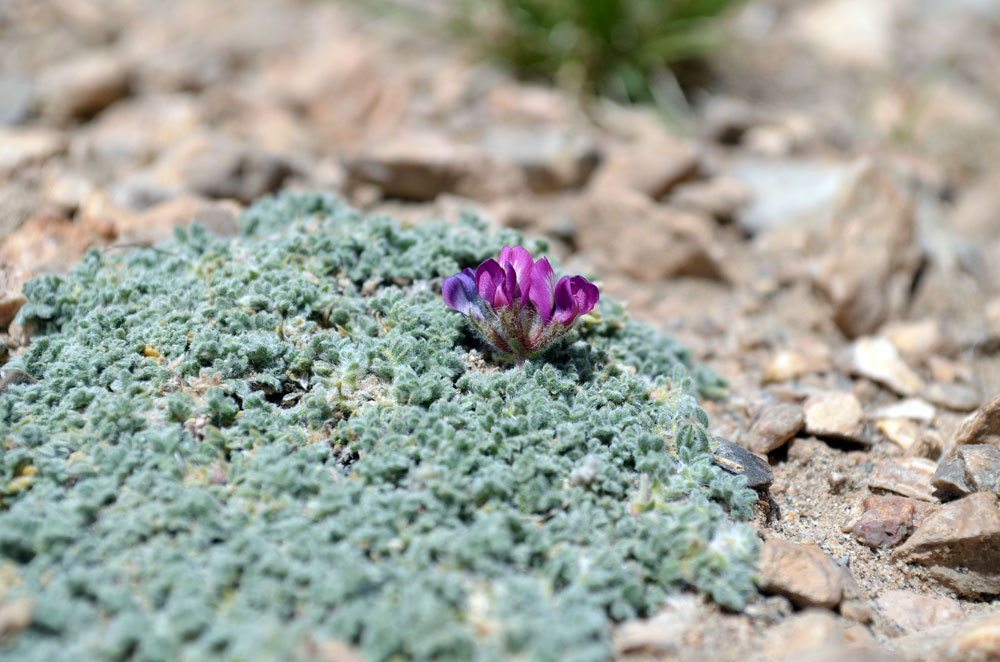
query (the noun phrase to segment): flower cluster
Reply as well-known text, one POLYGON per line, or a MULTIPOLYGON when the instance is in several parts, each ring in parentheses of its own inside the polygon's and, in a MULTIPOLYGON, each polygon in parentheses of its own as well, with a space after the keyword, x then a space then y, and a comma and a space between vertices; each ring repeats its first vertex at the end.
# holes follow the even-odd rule
POLYGON ((442 291, 445 303, 450 307, 468 316, 472 324, 482 337, 502 353, 519 361, 536 356, 554 340, 569 331, 577 319, 593 309, 599 298, 598 288, 582 276, 565 276, 558 280, 546 257, 535 261, 524 247, 503 247, 498 260, 489 258, 474 270, 468 268, 444 281, 442 291))

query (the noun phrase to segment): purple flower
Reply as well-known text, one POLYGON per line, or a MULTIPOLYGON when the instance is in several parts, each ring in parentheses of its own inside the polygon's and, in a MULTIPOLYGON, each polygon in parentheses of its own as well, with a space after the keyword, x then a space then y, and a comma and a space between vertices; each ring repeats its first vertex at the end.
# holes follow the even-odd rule
POLYGON ((474 271, 468 268, 444 281, 442 292, 446 305, 468 316, 481 336, 500 351, 519 361, 536 356, 554 340, 570 330, 578 318, 592 310, 599 299, 599 289, 582 276, 565 276, 558 280, 546 257, 534 262, 528 250, 518 247, 503 247, 498 259, 487 259, 474 271))

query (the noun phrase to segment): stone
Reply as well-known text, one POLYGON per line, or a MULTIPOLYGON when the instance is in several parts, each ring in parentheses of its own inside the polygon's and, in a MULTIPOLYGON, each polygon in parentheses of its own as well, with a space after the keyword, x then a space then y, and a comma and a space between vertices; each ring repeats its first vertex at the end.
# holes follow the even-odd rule
POLYGON ((83 203, 95 190, 94 184, 87 178, 76 173, 59 170, 47 173, 43 186, 44 196, 47 202, 52 203, 64 216, 71 217, 83 203))
POLYGON ((0 262, 0 331, 6 330, 26 301, 22 291, 22 285, 28 278, 28 274, 22 270, 12 265, 0 262))
POLYGON ((762 648, 767 660, 781 660, 794 659, 799 655, 805 654, 812 659, 818 649, 839 644, 843 642, 842 627, 836 616, 830 612, 818 609, 808 609, 795 614, 768 630, 763 641, 762 648))
POLYGON ((785 403, 770 406, 761 411, 751 428, 746 441, 751 451, 764 454, 768 453, 782 446, 802 429, 805 421, 801 406, 785 403))
POLYGON ((212 134, 192 137, 165 156, 165 161, 159 164, 160 169, 175 167, 185 188, 210 198, 226 198, 248 203, 265 194, 277 190, 294 171, 290 162, 276 154, 265 151, 251 144, 212 134))
POLYGON ((801 354, 792 350, 781 350, 772 356, 763 373, 763 383, 780 383, 795 379, 809 372, 809 365, 805 357, 801 354))
POLYGON ((954 636, 944 650, 952 659, 971 662, 986 661, 994 661, 1000 659, 1000 614, 992 614, 987 618, 977 622, 954 636))
POLYGON ((8 642, 19 633, 29 627, 32 623, 34 611, 34 603, 32 599, 25 597, 0 604, 0 645, 8 642))
POLYGON ((873 548, 882 548, 893 547, 899 544, 909 536, 915 526, 914 521, 918 502, 907 497, 871 495, 863 500, 863 513, 850 530, 858 541, 873 548))
MULTIPOLYGON (((823 248, 812 272, 814 283, 830 303, 833 321, 846 337, 853 338, 873 333, 888 319, 900 316, 909 301, 912 285, 922 262, 923 252, 917 240, 912 200, 889 165, 870 161, 862 161, 842 189, 818 240, 823 248)), ((904 379, 896 384, 909 390, 912 380, 904 379)))
POLYGON ((481 139, 481 145, 487 159, 515 164, 523 173, 525 182, 532 192, 540 194, 575 189, 584 186, 601 161, 601 154, 596 144, 584 135, 550 127, 539 126, 530 128, 514 127, 491 127, 481 139))
POLYGON ((936 381, 928 384, 921 392, 921 396, 932 403, 954 411, 969 412, 978 408, 982 400, 977 390, 971 386, 954 382, 944 382, 936 381))
POLYGON ((47 215, 39 215, 26 220, 15 233, 10 234, 0 245, 0 262, 4 261, 31 274, 48 272, 59 273, 64 272, 78 262, 88 247, 105 243, 113 236, 113 228, 89 223, 74 223, 64 218, 47 215))
POLYGON ((842 616, 857 623, 870 623, 873 617, 873 612, 868 600, 862 599, 844 599, 839 606, 839 611, 842 616))
POLYGON ((952 445, 991 444, 1000 447, 1000 394, 984 405, 971 417, 963 423, 952 442, 952 445))
POLYGON ((936 408, 926 401, 919 398, 908 398, 872 411, 870 418, 879 419, 905 419, 924 422, 932 422, 936 415, 936 408))
POLYGON ((869 488, 886 490, 909 497, 931 502, 935 501, 931 479, 936 468, 936 463, 930 459, 916 457, 886 459, 878 463, 868 481, 869 488))
POLYGON ((695 177, 700 169, 700 160, 698 151, 692 144, 679 141, 662 133, 643 142, 619 147, 609 147, 605 161, 595 175, 590 187, 592 191, 628 191, 640 193, 654 200, 662 199, 674 190, 678 185, 695 177))
POLYGON ((883 337, 864 337, 856 340, 852 345, 850 353, 850 368, 853 373, 870 379, 886 386, 902 396, 915 396, 924 386, 924 382, 902 359, 892 342, 883 337))
POLYGON ((876 424, 877 428, 885 437, 905 450, 909 449, 921 440, 922 434, 920 426, 911 420, 899 418, 880 419, 876 424))
POLYGON ((811 397, 803 406, 805 432, 820 437, 832 437, 865 443, 862 406, 854 394, 845 392, 830 392, 811 397))
POLYGON ((906 542, 895 551, 894 557, 905 562, 926 566, 931 576, 943 585, 964 596, 1000 595, 1000 507, 995 493, 979 492, 943 505, 925 520, 906 542))
POLYGON ((749 234, 757 234, 797 222, 807 225, 824 216, 825 211, 833 205, 848 173, 848 168, 843 164, 792 158, 777 160, 752 157, 736 159, 732 164, 730 175, 742 183, 749 192, 750 203, 741 210, 737 220, 741 228, 749 234))
POLYGON ((748 487, 760 490, 767 490, 773 482, 773 475, 772 470, 768 462, 742 447, 725 439, 715 437, 718 445, 713 452, 713 461, 726 472, 746 477, 748 487))
POLYGON ((765 542, 761 549, 759 560, 759 584, 762 591, 786 596, 798 607, 815 606, 833 608, 841 601, 843 587, 843 577, 837 565, 815 544, 796 544, 773 539, 765 542))
POLYGON ((935 489, 935 495, 943 501, 964 497, 975 492, 987 492, 1000 493, 1000 447, 983 444, 958 446, 946 457, 939 461, 937 469, 932 478, 932 484, 935 489))
POLYGON ((642 194, 627 190, 614 191, 603 189, 588 194, 571 206, 571 215, 577 224, 576 240, 580 251, 593 257, 597 268, 604 273, 622 273, 644 282, 658 282, 671 277, 687 276, 718 280, 724 279, 724 257, 715 236, 715 222, 703 216, 658 205, 642 194))
POLYGON ((58 122, 66 122, 75 118, 88 119, 127 95, 129 91, 129 72, 120 57, 109 51, 95 51, 90 53, 80 54, 56 64, 42 72, 37 85, 37 100, 43 114, 58 122))
POLYGON ((887 591, 876 598, 876 605, 880 614, 887 624, 890 636, 899 636, 916 632, 921 632, 935 626, 963 619, 965 615, 961 605, 954 599, 942 596, 938 597, 923 595, 907 590, 892 589, 887 591))
POLYGON ((120 101, 73 134, 71 152, 122 173, 143 167, 186 140, 209 121, 205 105, 190 95, 178 94, 174 95, 145 95, 120 101))
POLYGON ((960 620, 945 623, 895 639, 892 643, 895 650, 909 659, 931 660, 945 662, 993 662, 1000 659, 1000 614, 995 613, 974 614, 960 620))
POLYGON ((192 222, 196 222, 215 234, 222 236, 233 236, 239 233, 240 227, 238 216, 240 210, 237 204, 226 201, 213 201, 190 195, 181 195, 153 206, 130 220, 127 224, 119 224, 116 228, 119 241, 128 244, 150 245, 172 238, 175 227, 186 227, 192 222))
POLYGON ((939 322, 934 319, 923 319, 915 321, 892 321, 882 326, 879 331, 879 335, 889 340, 900 353, 908 357, 927 357, 940 350, 944 342, 939 322))
POLYGON ((750 201, 750 190, 740 181, 731 177, 720 176, 702 180, 698 180, 681 183, 666 199, 672 205, 709 215, 722 222, 728 222, 734 219, 738 211, 750 201))
POLYGON ((444 192, 459 192, 461 180, 477 161, 479 154, 472 146, 458 144, 434 133, 402 135, 361 150, 356 154, 345 158, 344 163, 351 188, 361 184, 371 184, 380 188, 385 195, 410 200, 421 201, 432 200, 444 192))
POLYGON ((697 600, 688 595, 669 599, 661 610, 651 618, 626 622, 616 629, 613 635, 613 644, 618 655, 642 652, 651 653, 672 653, 678 651, 684 644, 686 633, 697 624, 700 617, 700 606, 697 600))
POLYGON ((0 128, 0 174, 12 173, 31 164, 40 163, 62 152, 65 148, 65 138, 58 132, 43 128, 34 128, 14 129, 0 128))
POLYGON ((4 372, 0 380, 0 394, 9 387, 13 386, 36 383, 38 381, 27 373, 21 370, 14 369, 4 372))

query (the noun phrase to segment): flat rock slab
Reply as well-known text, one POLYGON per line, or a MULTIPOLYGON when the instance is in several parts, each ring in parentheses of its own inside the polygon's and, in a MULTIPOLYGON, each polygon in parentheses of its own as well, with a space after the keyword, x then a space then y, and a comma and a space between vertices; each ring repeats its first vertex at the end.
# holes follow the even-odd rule
POLYGON ((931 575, 942 584, 963 595, 971 596, 1000 594, 1000 505, 996 494, 980 492, 943 505, 925 521, 895 553, 896 558, 928 567, 931 575))
POLYGON ((935 489, 935 495, 945 501, 963 497, 976 492, 987 492, 1000 493, 1000 447, 985 444, 959 446, 940 462, 932 478, 932 484, 935 489))
POLYGON ((1000 446, 1000 394, 984 405, 970 418, 962 424, 952 443, 954 445, 985 444, 1000 446))
POLYGON ((759 490, 767 490, 773 482, 773 472, 767 461, 738 445, 722 438, 715 438, 719 445, 713 453, 713 460, 721 468, 730 473, 746 476, 747 486, 759 490))
POLYGON ((844 577, 839 567, 816 544, 795 544, 777 540, 768 540, 762 547, 759 559, 759 584, 762 591, 783 595, 800 607, 815 606, 833 608, 840 602, 843 592, 844 577))
POLYGON ((860 402, 854 394, 846 392, 831 392, 812 397, 803 405, 805 432, 820 437, 831 437, 866 443, 864 435, 863 412, 860 402))
POLYGON ((876 604, 880 614, 888 622, 890 635, 897 636, 923 631, 934 626, 963 619, 965 615, 960 604, 952 598, 922 595, 909 590, 889 590, 876 599, 876 604))
POLYGON ((946 623, 893 640, 893 648, 907 659, 934 660, 944 662, 986 662, 1000 659, 1000 613, 971 615, 962 620, 946 623))
POLYGON ((802 429, 805 421, 801 406, 790 404, 778 404, 764 408, 752 426, 748 436, 748 446, 753 452, 766 454, 784 445, 802 429))
POLYGON ((864 337, 856 340, 851 349, 851 358, 850 365, 852 372, 882 384, 899 394, 912 397, 924 387, 924 382, 903 360, 896 348, 890 340, 880 337, 864 337))
POLYGON ((907 458, 895 458, 884 460, 877 464, 868 482, 869 488, 886 490, 900 495, 931 502, 936 502, 931 481, 936 469, 936 463, 926 458, 911 457, 907 458))

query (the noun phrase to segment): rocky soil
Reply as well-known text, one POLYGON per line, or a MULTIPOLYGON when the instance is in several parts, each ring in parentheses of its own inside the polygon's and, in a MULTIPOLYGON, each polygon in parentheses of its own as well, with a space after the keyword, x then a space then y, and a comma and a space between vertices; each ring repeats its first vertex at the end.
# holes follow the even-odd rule
MULTIPOLYGON (((33 274, 66 271, 91 245, 106 250, 158 241, 192 218, 219 233, 234 232, 240 207, 261 194, 287 187, 335 189, 364 209, 417 220, 475 210, 497 223, 547 235, 567 269, 600 275, 603 291, 627 300, 633 313, 681 339, 732 384, 726 397, 706 403, 714 431, 768 460, 774 481, 761 495, 756 525, 764 542, 760 567, 762 598, 733 615, 690 595, 672 600, 651 619, 619 625, 615 637, 621 660, 1000 660, 1000 138, 1000 5, 986 0, 891 0, 751 1, 733 20, 733 46, 713 61, 709 87, 692 94, 682 127, 670 127, 652 110, 595 102, 585 106, 551 88, 517 82, 494 68, 474 64, 424 15, 396 11, 385 16, 327 1, 7 0, 0 4, 0 363, 29 341, 30 331, 10 322, 21 304, 20 285, 33 274)), ((4 574, 0 566, 0 636, 30 624, 22 604, 2 601, 4 574)))

